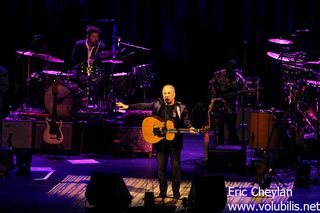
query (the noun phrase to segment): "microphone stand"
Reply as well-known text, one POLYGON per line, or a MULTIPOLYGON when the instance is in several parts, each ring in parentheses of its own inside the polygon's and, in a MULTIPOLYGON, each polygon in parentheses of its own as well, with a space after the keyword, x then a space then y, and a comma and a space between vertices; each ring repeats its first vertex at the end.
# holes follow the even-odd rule
POLYGON ((164 111, 164 128, 166 131, 167 126, 168 114, 167 115, 168 111, 168 105, 169 107, 168 100, 167 97, 164 101, 164 105, 165 103, 164 108, 165 106, 164 111))

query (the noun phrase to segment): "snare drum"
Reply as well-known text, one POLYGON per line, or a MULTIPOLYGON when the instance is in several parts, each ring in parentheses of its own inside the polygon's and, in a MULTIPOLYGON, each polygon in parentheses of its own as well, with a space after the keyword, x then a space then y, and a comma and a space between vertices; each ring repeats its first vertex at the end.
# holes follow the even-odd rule
POLYGON ((42 79, 44 79, 45 86, 46 85, 51 84, 53 80, 57 79, 59 76, 59 80, 71 80, 69 79, 75 76, 75 74, 71 73, 65 73, 61 71, 51 70, 43 70, 41 73, 42 79))
POLYGON ((100 84, 103 79, 104 75, 104 68, 98 65, 87 65, 86 63, 82 63, 78 71, 78 77, 81 82, 86 85, 100 84))

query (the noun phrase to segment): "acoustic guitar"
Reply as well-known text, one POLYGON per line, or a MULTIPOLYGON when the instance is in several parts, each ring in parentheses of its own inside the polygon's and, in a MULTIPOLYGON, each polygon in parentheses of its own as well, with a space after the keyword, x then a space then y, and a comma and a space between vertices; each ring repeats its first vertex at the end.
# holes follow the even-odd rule
MULTIPOLYGON (((154 116, 150 116, 152 117, 147 117, 143 120, 142 125, 142 134, 145 141, 152 144, 156 143, 165 138, 165 139, 170 141, 174 139, 176 133, 188 133, 191 131, 187 128, 175 128, 174 126, 174 122, 171 120, 167 120, 166 122, 162 119, 158 117, 154 116)), ((195 129, 195 133, 208 132, 208 128, 203 128, 199 129, 195 129)))
POLYGON ((62 124, 63 123, 61 120, 57 120, 56 116, 57 108, 57 96, 58 92, 57 88, 58 82, 56 79, 53 83, 52 88, 53 99, 52 118, 46 117, 46 128, 43 134, 43 139, 46 143, 51 144, 59 144, 63 142, 64 138, 62 131, 61 132, 62 124))

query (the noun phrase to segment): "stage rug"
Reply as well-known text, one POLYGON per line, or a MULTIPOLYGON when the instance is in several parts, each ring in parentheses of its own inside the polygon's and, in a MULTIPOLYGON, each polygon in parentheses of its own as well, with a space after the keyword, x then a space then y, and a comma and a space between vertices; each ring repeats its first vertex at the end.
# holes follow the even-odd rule
MULTIPOLYGON (((76 208, 85 208, 90 206, 85 197, 86 187, 90 180, 90 176, 84 176, 68 175, 66 178, 56 185, 48 192, 48 196, 54 198, 64 200, 76 208)), ((232 182, 226 181, 225 184, 227 193, 229 193, 230 189, 239 189, 248 193, 240 195, 235 195, 232 191, 232 195, 227 197, 227 204, 234 204, 239 203, 246 204, 253 203, 257 204, 259 203, 264 204, 273 202, 274 203, 286 202, 291 196, 282 194, 279 196, 268 197, 260 195, 261 196, 256 196, 258 192, 254 191, 254 196, 250 193, 252 189, 259 186, 251 182, 232 182)), ((155 204, 162 204, 163 200, 157 197, 159 194, 159 185, 157 179, 136 178, 122 177, 130 193, 134 197, 129 207, 139 207, 144 205, 144 195, 146 191, 150 192, 154 192, 155 198, 155 204)), ((176 207, 176 211, 183 211, 185 207, 183 204, 182 200, 176 200, 171 198, 173 195, 170 181, 167 194, 169 198, 164 199, 164 205, 170 206, 175 205, 176 207)), ((187 198, 192 184, 191 180, 183 180, 181 184, 180 191, 181 197, 187 198)), ((281 188, 282 191, 291 191, 293 188, 293 182, 289 183, 286 183, 286 186, 281 188)), ((272 183, 269 189, 277 190, 279 187, 273 183, 272 183)))

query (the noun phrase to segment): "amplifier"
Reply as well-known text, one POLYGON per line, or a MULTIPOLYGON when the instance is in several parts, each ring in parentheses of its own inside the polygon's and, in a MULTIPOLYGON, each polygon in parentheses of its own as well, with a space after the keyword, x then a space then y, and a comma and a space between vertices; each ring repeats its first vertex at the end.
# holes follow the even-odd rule
POLYGON ((34 137, 33 139, 34 133, 34 124, 32 120, 20 120, 14 119, 6 118, 2 120, 2 146, 4 147, 8 147, 8 140, 12 140, 12 147, 14 148, 21 149, 19 148, 25 149, 29 149, 34 148, 34 137))
MULTIPOLYGON (((12 147, 16 149, 41 149, 44 142, 43 137, 44 130, 46 129, 46 125, 45 121, 25 120, 6 118, 2 120, 2 142, 1 146, 8 147, 8 140, 12 140, 12 147)), ((73 122, 63 122, 61 131, 64 136, 64 140, 61 144, 65 150, 72 150, 73 130, 73 122)))
MULTIPOLYGON (((64 139, 61 143, 60 145, 62 146, 64 150, 69 151, 73 150, 72 149, 73 139, 73 122, 63 122, 62 124, 61 131, 64 137, 64 139)), ((34 148, 37 149, 41 149, 44 143, 45 143, 43 139, 43 134, 47 126, 45 121, 36 121, 35 124, 35 139, 34 148)))

